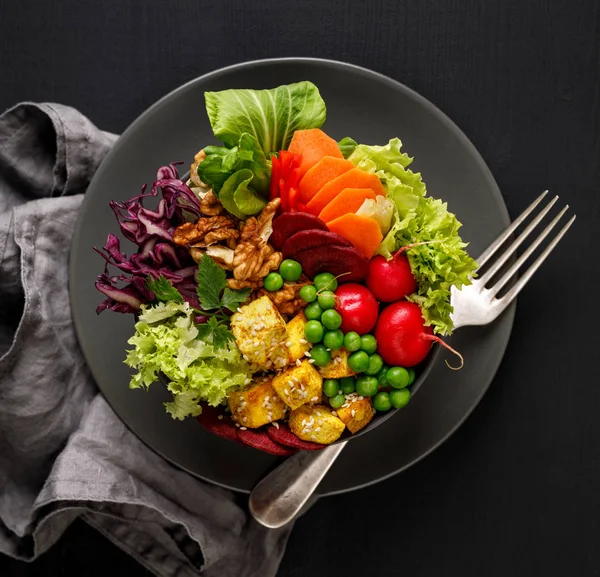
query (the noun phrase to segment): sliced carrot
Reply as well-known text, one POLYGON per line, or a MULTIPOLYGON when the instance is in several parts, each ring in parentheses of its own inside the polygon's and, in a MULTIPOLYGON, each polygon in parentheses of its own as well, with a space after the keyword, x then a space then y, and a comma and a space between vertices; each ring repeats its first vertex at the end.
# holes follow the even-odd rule
POLYGON ((306 130, 297 130, 294 134, 287 151, 298 154, 302 154, 302 162, 300 166, 300 175, 301 177, 311 168, 325 156, 330 156, 340 158, 344 158, 336 141, 319 129, 308 129, 306 130))
POLYGON ((379 179, 375 174, 367 173, 359 169, 355 168, 346 172, 324 185, 316 195, 308 202, 307 207, 308 211, 316 216, 322 211, 329 202, 346 188, 369 188, 377 195, 387 196, 385 190, 379 179))
POLYGON ((354 164, 346 159, 329 156, 325 156, 311 168, 308 170, 300 182, 299 188, 301 201, 305 203, 309 202, 327 182, 354 168, 354 164))
POLYGON ((383 238, 379 225, 374 219, 367 217, 361 216, 351 213, 347 213, 327 223, 329 229, 350 241, 359 252, 368 258, 372 257, 377 249, 383 238))
POLYGON ((376 200, 376 196, 372 189, 368 188, 345 188, 335 197, 329 202, 319 215, 319 218, 326 223, 348 213, 355 213, 362 205, 366 199, 376 200))

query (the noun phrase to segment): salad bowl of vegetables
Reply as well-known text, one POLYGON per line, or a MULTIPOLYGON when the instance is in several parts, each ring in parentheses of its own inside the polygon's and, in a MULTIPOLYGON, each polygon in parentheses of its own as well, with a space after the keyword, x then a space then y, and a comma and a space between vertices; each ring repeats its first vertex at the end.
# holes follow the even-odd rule
POLYGON ((348 136, 336 141, 326 131, 326 104, 315 84, 306 80, 262 90, 230 88, 205 93, 206 112, 218 145, 204 145, 191 160, 188 174, 177 162, 160 167, 150 189, 128 199, 109 202, 122 236, 138 248, 128 255, 122 250, 120 237, 110 232, 104 246, 94 248, 106 263, 95 284, 104 297, 95 310, 136 315, 124 361, 133 371, 129 387, 143 390, 161 380, 172 397, 164 407, 174 419, 196 418, 210 433, 274 455, 285 456, 300 450, 315 450, 369 431, 406 404, 428 371, 440 344, 463 358, 441 339, 452 332, 450 290, 467 285, 476 266, 459 234, 460 223, 442 200, 429 196, 421 174, 410 169, 413 160, 403 149, 398 136, 380 144, 361 143, 348 136))

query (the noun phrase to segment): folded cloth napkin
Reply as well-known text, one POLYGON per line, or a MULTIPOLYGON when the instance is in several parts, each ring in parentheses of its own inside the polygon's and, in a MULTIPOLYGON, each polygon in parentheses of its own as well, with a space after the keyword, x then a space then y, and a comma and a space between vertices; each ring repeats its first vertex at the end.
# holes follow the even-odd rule
POLYGON ((81 517, 159 576, 264 577, 275 575, 292 526, 277 531, 262 528, 237 505, 233 494, 201 482, 167 463, 128 431, 95 388, 76 340, 68 300, 67 262, 73 228, 82 197, 93 174, 117 137, 98 129, 76 110, 62 105, 24 103, 0 115, 0 552, 18 559, 33 560, 55 543, 74 518, 81 517))

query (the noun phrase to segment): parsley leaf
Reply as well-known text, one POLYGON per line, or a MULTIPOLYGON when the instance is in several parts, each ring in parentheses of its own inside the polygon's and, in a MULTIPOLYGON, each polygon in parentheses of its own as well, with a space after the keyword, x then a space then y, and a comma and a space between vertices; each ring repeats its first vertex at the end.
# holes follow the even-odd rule
POLYGON ((222 297, 222 306, 228 308, 231 312, 236 312, 240 304, 244 303, 248 298, 251 292, 251 288, 247 288, 238 290, 233 290, 225 287, 222 297))
POLYGON ((197 326, 198 332, 197 339, 213 345, 217 349, 226 347, 227 342, 234 339, 233 334, 220 322, 215 317, 211 317, 207 322, 197 326))
POLYGON ((222 307, 220 295, 227 284, 225 271, 218 266, 209 255, 204 254, 199 264, 198 271, 198 280, 197 293, 201 306, 204 311, 219 309, 222 307))
POLYGON ((172 282, 161 275, 158 279, 153 279, 149 274, 146 284, 147 288, 153 292, 157 300, 164 302, 173 301, 179 303, 183 303, 184 301, 183 297, 177 289, 173 286, 172 282))

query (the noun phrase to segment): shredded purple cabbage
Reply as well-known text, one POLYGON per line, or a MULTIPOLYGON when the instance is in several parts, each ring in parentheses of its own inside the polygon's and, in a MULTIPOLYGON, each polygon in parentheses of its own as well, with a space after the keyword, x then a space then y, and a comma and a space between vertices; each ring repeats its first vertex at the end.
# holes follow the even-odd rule
POLYGON ((187 250, 173 243, 173 232, 179 225, 201 217, 200 202, 188 186, 179 177, 175 162, 159 169, 150 192, 146 193, 145 184, 138 196, 123 202, 110 201, 110 206, 116 217, 123 235, 139 247, 137 252, 129 256, 121 251, 119 238, 113 234, 109 234, 105 245, 102 249, 94 248, 106 261, 104 272, 97 277, 96 288, 107 297, 96 309, 97 314, 107 309, 122 313, 136 313, 142 304, 152 302, 156 296, 145 286, 148 276, 156 278, 162 275, 173 283, 185 299, 195 308, 199 308, 194 277, 197 267, 187 250), (160 196, 156 210, 144 207, 144 198, 160 196), (109 264, 122 272, 114 276, 109 275, 109 264))

